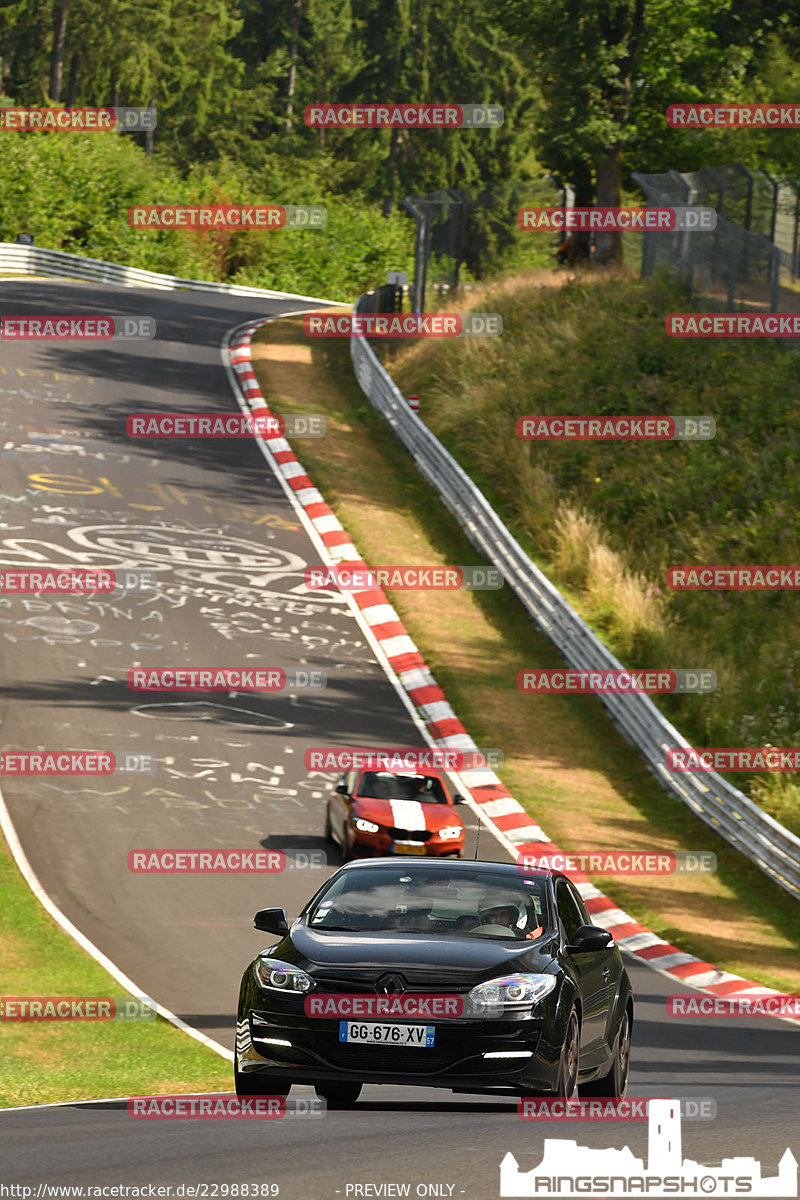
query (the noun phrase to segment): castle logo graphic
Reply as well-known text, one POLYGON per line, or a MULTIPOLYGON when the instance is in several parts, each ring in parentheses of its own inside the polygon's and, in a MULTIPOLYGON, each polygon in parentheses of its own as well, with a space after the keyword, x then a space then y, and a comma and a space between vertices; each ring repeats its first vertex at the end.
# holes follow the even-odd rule
POLYGON ((515 1158, 509 1151, 500 1165, 500 1197, 583 1197, 590 1196, 705 1197, 741 1196, 777 1198, 798 1196, 798 1164, 789 1147, 779 1161, 777 1176, 762 1177, 760 1162, 754 1158, 737 1156, 709 1166, 682 1157, 680 1101, 659 1099, 650 1101, 649 1120, 648 1162, 635 1157, 629 1148, 598 1150, 580 1146, 574 1140, 545 1139, 542 1161, 538 1167, 522 1173, 515 1158))

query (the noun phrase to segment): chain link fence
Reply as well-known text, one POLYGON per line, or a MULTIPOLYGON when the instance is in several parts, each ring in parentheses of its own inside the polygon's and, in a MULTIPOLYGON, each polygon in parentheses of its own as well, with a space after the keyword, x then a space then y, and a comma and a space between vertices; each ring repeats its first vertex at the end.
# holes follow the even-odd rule
POLYGON ((691 289, 726 311, 743 310, 797 311, 800 304, 800 196, 792 180, 775 178, 760 169, 752 170, 736 162, 684 173, 673 170, 657 174, 632 173, 650 206, 709 206, 718 212, 717 226, 713 231, 644 233, 642 248, 642 276, 661 268, 667 268, 686 277, 691 289))
POLYGON ((535 249, 529 233, 519 231, 517 224, 517 211, 524 206, 559 206, 570 203, 571 189, 560 187, 549 174, 538 181, 494 186, 478 189, 443 189, 423 196, 413 192, 402 201, 402 205, 416 221, 415 268, 411 302, 413 312, 423 312, 428 288, 447 293, 459 287, 462 267, 477 279, 484 277, 490 268, 495 269, 518 240, 524 239, 523 248, 535 249))

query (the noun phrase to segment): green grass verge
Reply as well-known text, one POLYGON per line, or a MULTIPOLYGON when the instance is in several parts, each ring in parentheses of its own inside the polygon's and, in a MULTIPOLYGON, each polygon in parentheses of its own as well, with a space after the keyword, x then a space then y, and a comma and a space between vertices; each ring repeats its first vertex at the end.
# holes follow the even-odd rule
MULTIPOLYGON (((220 1056, 192 1039, 158 1016, 144 1021, 52 1021, 20 1022, 0 1019, 0 1106, 27 1105, 111 1096, 232 1090, 232 1067, 220 1056)), ((125 993, 119 984, 65 933, 41 907, 15 865, 4 839, 0 838, 0 993, 4 996, 75 996, 119 997, 125 993)))

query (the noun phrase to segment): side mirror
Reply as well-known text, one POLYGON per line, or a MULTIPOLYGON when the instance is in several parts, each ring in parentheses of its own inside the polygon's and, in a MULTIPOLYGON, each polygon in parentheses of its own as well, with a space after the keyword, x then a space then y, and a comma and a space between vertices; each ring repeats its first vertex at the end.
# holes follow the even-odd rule
POLYGON ((614 940, 612 934, 607 930, 590 925, 582 925, 576 931, 570 944, 565 947, 568 953, 598 952, 608 949, 614 940))
POLYGON ((335 791, 342 795, 349 795, 347 784, 342 782, 336 785, 335 791))
POLYGON ((465 798, 459 794, 454 794, 453 798, 455 806, 456 805, 466 804, 465 798))
POLYGON ((286 935, 289 930, 286 909, 281 907, 274 907, 260 910, 254 915, 253 927, 261 931, 277 935, 286 935))

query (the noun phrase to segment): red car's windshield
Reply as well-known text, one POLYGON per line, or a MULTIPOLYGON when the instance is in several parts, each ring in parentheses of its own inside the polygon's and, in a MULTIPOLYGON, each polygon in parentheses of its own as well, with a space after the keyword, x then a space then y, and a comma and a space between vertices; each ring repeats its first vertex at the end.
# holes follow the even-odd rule
POLYGON ((425 803, 447 804, 447 798, 441 782, 436 777, 425 775, 401 775, 388 772, 367 772, 363 774, 357 795, 378 799, 414 801, 425 803))

